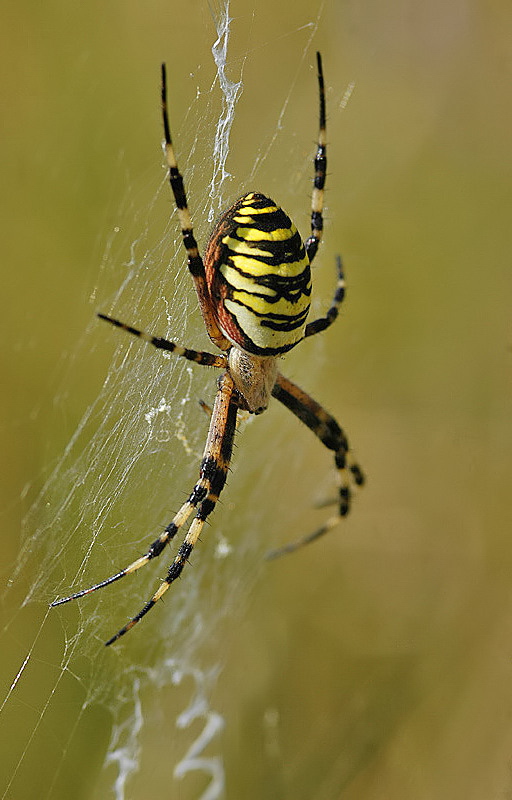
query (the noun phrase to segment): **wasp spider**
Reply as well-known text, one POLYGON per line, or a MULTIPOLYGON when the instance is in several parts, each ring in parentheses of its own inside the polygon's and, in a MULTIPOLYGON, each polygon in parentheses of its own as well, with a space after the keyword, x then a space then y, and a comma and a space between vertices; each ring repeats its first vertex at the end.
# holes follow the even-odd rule
POLYGON ((362 471, 352 458, 346 436, 334 418, 315 401, 278 371, 278 358, 303 340, 328 328, 335 320, 345 293, 341 259, 337 259, 337 285, 332 303, 325 316, 306 323, 310 306, 311 284, 310 265, 316 255, 322 235, 324 186, 326 174, 326 124, 324 82, 321 55, 317 53, 319 101, 319 129, 312 200, 311 234, 304 244, 292 221, 272 199, 257 192, 244 193, 220 218, 214 228, 202 259, 194 234, 182 176, 178 168, 170 131, 167 109, 166 69, 163 64, 161 94, 166 158, 189 268, 208 335, 221 352, 216 354, 188 349, 168 340, 150 335, 103 314, 101 318, 153 345, 199 364, 222 369, 220 377, 198 480, 188 498, 165 529, 142 556, 113 576, 91 587, 54 602, 55 606, 83 596, 106 586, 134 572, 162 553, 195 511, 195 515, 163 582, 141 611, 105 643, 111 645, 144 617, 180 575, 225 484, 232 451, 238 412, 261 414, 267 407, 272 396, 282 403, 306 425, 333 454, 339 477, 338 513, 312 534, 269 554, 272 558, 320 537, 348 513, 350 504, 350 479, 358 486, 365 482, 362 471))

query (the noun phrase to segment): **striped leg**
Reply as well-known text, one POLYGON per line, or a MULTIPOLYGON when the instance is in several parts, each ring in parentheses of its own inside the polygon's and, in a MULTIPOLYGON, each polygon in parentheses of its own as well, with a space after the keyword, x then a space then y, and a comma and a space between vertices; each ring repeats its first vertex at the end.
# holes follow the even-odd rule
POLYGON ((132 628, 157 602, 167 590, 173 581, 179 576, 195 545, 206 520, 214 508, 219 495, 225 483, 231 457, 238 408, 238 404, 231 377, 226 373, 219 379, 219 388, 215 401, 208 435, 200 470, 199 478, 187 500, 179 510, 171 522, 154 542, 146 553, 120 572, 96 585, 54 602, 53 607, 81 597, 106 586, 138 570, 154 558, 160 555, 167 544, 174 538, 190 516, 194 509, 198 507, 196 515, 163 583, 141 611, 105 643, 109 646, 132 628))
POLYGON ((307 324, 305 330, 305 338, 325 330, 337 319, 340 306, 345 296, 345 282, 341 257, 342 256, 336 255, 337 277, 337 282, 333 300, 331 305, 325 316, 307 324))
POLYGON ((312 196, 311 235, 304 244, 311 264, 316 255, 323 231, 323 213, 324 190, 327 166, 326 149, 326 120, 325 93, 321 54, 317 52, 317 62, 319 93, 319 130, 317 150, 314 161, 315 173, 312 196))
POLYGON ((166 69, 165 64, 162 64, 161 100, 165 140, 165 147, 166 159, 169 170, 169 180, 177 208, 184 246, 187 253, 189 270, 193 278, 202 314, 209 337, 222 351, 230 348, 230 343, 221 332, 213 312, 211 300, 206 281, 204 265, 194 234, 182 175, 179 171, 171 137, 167 106, 167 92, 166 69))
POLYGON ((319 529, 304 537, 269 553, 267 557, 272 558, 291 552, 323 535, 339 523, 340 519, 348 514, 351 500, 350 479, 358 486, 362 486, 365 480, 363 472, 352 457, 346 436, 334 418, 314 400, 297 386, 279 373, 272 394, 301 420, 306 426, 310 428, 326 447, 333 451, 339 478, 339 502, 338 513, 329 519, 319 529))
POLYGON ((216 355, 206 352, 189 349, 160 337, 156 337, 123 323, 116 319, 106 315, 99 313, 98 318, 106 321, 119 328, 128 332, 159 349, 164 350, 199 364, 221 368, 226 368, 227 364, 227 358, 223 355, 216 355))
MULTIPOLYGON (((219 496, 225 484, 231 456, 238 408, 237 399, 233 396, 234 388, 232 380, 228 374, 224 374, 221 379, 213 410, 211 422, 201 466, 200 477, 187 502, 191 508, 199 505, 196 515, 163 583, 140 612, 105 644, 110 645, 127 632, 147 614, 180 575, 196 544, 206 520, 214 509, 219 496)), ((169 527, 175 527, 174 536, 180 525, 174 520, 169 527)))

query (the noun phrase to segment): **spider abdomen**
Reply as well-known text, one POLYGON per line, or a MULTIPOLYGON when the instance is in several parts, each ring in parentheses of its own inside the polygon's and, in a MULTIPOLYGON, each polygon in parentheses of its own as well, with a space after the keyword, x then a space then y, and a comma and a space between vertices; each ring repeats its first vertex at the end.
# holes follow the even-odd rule
POLYGON ((204 260, 207 283, 220 328, 230 341, 247 352, 262 356, 278 355, 289 350, 303 338, 310 305, 311 285, 310 262, 297 229, 285 212, 266 196, 253 192, 243 196, 224 213, 214 228, 207 247, 204 260))

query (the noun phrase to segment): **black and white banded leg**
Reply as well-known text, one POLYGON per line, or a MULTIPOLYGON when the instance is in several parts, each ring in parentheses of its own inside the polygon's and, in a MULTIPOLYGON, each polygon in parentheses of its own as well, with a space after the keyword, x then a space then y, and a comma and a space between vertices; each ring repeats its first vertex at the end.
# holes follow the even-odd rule
POLYGON ((351 500, 350 481, 361 487, 365 480, 363 472, 352 456, 346 435, 337 422, 322 406, 296 385, 279 373, 272 394, 278 400, 297 416, 320 440, 327 448, 333 451, 339 484, 337 514, 326 521, 320 528, 298 540, 285 545, 270 552, 267 558, 271 559, 296 550, 322 536, 338 524, 349 512, 351 500))
POLYGON ((325 93, 323 72, 321 55, 317 51, 317 64, 319 95, 319 129, 317 149, 314 161, 314 168, 315 172, 313 185, 311 223, 311 233, 304 245, 311 264, 317 252, 323 233, 323 213, 324 193, 327 165, 326 130, 326 114, 325 93))
POLYGON ((227 357, 223 355, 212 354, 204 351, 198 351, 184 347, 161 337, 156 337, 124 323, 114 318, 98 312, 98 317, 152 345, 158 349, 173 353, 178 356, 202 365, 222 368, 226 368, 227 364, 227 357))
POLYGON ((325 316, 307 324, 305 330, 305 338, 316 334, 325 330, 337 319, 339 312, 339 308, 345 297, 345 289, 346 287, 341 256, 336 256, 337 279, 336 288, 332 302, 325 316))
POLYGON ((128 566, 109 578, 86 589, 54 602, 53 607, 84 596, 111 584, 136 571, 161 554, 168 543, 174 538, 196 508, 196 514, 162 584, 138 614, 134 617, 105 643, 110 645, 126 633, 150 611, 171 585, 180 575, 194 548, 205 522, 214 509, 219 496, 225 484, 231 458, 238 408, 238 397, 229 374, 225 373, 219 380, 219 386, 214 405, 208 434, 198 480, 188 498, 162 533, 152 544, 146 554, 137 559, 128 566))

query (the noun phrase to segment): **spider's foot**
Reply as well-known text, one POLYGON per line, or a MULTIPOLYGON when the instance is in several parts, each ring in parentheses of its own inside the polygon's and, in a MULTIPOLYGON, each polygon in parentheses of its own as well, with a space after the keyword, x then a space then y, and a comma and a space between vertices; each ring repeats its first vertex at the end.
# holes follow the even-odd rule
POLYGON ((338 498, 334 496, 332 497, 327 497, 321 500, 316 501, 313 505, 314 509, 320 509, 334 505, 338 503, 338 498))
POLYGON ((341 520, 341 515, 335 515, 327 520, 324 524, 313 532, 293 542, 286 544, 279 548, 274 549, 268 552, 265 557, 266 560, 274 560, 284 555, 291 553, 316 540, 328 532, 337 525, 341 520))
POLYGON ((358 464, 354 463, 349 466, 352 477, 354 481, 357 486, 362 486, 365 484, 366 480, 365 476, 358 464))
POLYGON ((356 486, 363 486, 365 479, 363 472, 357 464, 353 463, 347 467, 340 470, 340 476, 341 484, 336 498, 330 498, 316 503, 316 507, 320 508, 336 504, 338 505, 338 512, 327 520, 324 524, 313 532, 297 540, 270 551, 266 555, 266 560, 273 560, 284 555, 294 552, 304 546, 316 540, 337 526, 342 519, 348 515, 351 507, 352 492, 348 483, 348 477, 351 477, 356 486))
POLYGON ((145 614, 154 606, 156 601, 150 600, 142 610, 137 616, 133 618, 106 642, 105 641, 105 646, 110 646, 134 627, 145 614))

